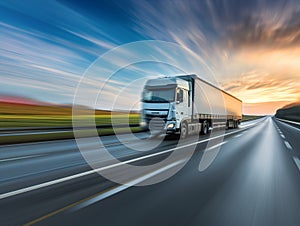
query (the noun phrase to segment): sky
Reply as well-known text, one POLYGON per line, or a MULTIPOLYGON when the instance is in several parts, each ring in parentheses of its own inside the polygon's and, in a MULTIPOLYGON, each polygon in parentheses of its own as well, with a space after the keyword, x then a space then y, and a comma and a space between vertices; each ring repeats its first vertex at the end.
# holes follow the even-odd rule
POLYGON ((137 107, 142 85, 148 78, 164 74, 169 75, 184 72, 195 73, 218 86, 242 100, 244 114, 274 114, 277 109, 289 103, 300 101, 300 5, 298 0, 263 0, 241 1, 237 0, 167 1, 145 1, 141 0, 125 1, 72 1, 68 0, 54 1, 40 1, 36 0, 20 1, 0 1, 0 94, 33 98, 42 101, 64 104, 73 102, 77 86, 84 76, 88 75, 89 79, 83 91, 92 95, 99 95, 101 99, 96 108, 110 108, 113 101, 118 108, 137 107), (156 46, 156 52, 149 53, 138 46, 146 40, 165 41, 168 48, 156 46), (163 63, 156 63, 144 61, 126 65, 127 57, 133 57, 133 52, 146 58, 149 54, 163 63), (169 43, 173 43, 188 51, 193 60, 188 59, 169 43), (119 70, 107 81, 104 69, 119 68, 125 67, 119 70), (115 58, 105 64, 99 58, 114 55, 115 58), (137 42, 138 51, 130 51, 131 43, 137 42), (99 88, 106 82, 105 86, 99 94, 99 88), (118 52, 123 58, 115 57, 118 52), (203 73, 203 68, 210 73, 203 73), (171 65, 163 62, 171 62, 171 65))

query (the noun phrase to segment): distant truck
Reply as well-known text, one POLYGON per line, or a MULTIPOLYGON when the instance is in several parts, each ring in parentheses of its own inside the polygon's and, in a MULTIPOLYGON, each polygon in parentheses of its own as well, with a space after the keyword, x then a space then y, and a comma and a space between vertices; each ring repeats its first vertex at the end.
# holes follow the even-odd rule
POLYGON ((214 128, 237 128, 242 118, 242 101, 224 91, 194 75, 180 75, 179 76, 158 78, 148 80, 145 85, 142 96, 142 107, 141 126, 153 132, 171 134, 180 134, 181 139, 190 134, 206 134, 214 128))

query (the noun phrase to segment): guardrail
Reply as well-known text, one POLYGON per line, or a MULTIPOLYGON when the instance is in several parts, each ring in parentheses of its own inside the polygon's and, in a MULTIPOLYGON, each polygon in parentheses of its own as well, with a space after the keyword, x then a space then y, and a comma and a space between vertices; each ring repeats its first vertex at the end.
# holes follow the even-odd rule
POLYGON ((276 119, 287 123, 294 124, 300 126, 300 122, 290 121, 291 120, 282 119, 275 117, 276 119))

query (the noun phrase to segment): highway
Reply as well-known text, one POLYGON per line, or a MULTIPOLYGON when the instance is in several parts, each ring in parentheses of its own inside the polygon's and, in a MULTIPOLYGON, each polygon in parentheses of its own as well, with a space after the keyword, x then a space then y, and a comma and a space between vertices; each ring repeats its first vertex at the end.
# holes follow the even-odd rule
MULTIPOLYGON (((227 130, 224 139, 219 139, 220 135, 210 136, 202 136, 195 141, 191 138, 186 139, 183 144, 178 145, 178 141, 172 137, 167 138, 157 145, 160 138, 149 138, 148 133, 137 133, 139 143, 123 134, 123 142, 119 142, 115 136, 108 136, 101 138, 104 146, 113 156, 126 163, 136 165, 150 165, 164 160, 174 151, 182 151, 174 161, 152 171, 142 171, 125 185, 113 182, 101 176, 85 162, 74 140, 65 140, 0 146, 0 174, 1 186, 0 191, 1 225, 103 225, 107 226, 142 225, 210 225, 214 226, 225 225, 269 225, 300 226, 300 129, 289 124, 271 117, 243 123, 240 128, 227 130), (178 165, 183 167, 176 174, 161 182, 145 186, 134 186, 169 172, 178 165), (205 154, 213 153, 215 149, 220 149, 215 159, 207 169, 199 170, 199 165, 205 154), (186 160, 185 152, 194 149, 192 159, 186 160), (156 147, 152 150, 136 151, 151 146, 156 147), (211 141, 216 141, 214 145, 207 149, 207 144, 211 141), (134 146, 134 150, 129 148, 126 144, 134 146)), ((121 166, 112 162, 103 155, 100 171, 113 170, 120 179, 127 173, 121 166)), ((86 142, 86 149, 90 154, 97 153, 98 144, 86 142)))

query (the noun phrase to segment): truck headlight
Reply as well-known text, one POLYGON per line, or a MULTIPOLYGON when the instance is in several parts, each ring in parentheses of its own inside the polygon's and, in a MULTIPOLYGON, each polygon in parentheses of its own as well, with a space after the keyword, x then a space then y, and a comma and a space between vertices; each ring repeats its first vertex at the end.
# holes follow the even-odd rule
POLYGON ((147 124, 145 121, 141 121, 140 123, 140 127, 144 127, 148 125, 147 124))
POLYGON ((173 123, 171 123, 166 126, 168 127, 166 128, 171 129, 175 127, 175 124, 173 123))

